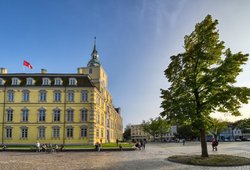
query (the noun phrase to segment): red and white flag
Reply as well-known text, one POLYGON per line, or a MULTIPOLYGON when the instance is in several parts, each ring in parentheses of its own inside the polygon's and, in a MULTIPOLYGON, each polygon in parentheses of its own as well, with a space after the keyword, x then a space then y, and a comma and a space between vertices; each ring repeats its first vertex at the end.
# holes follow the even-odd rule
POLYGON ((25 66, 29 68, 30 69, 34 68, 32 66, 28 61, 24 60, 23 62, 23 66, 25 66))

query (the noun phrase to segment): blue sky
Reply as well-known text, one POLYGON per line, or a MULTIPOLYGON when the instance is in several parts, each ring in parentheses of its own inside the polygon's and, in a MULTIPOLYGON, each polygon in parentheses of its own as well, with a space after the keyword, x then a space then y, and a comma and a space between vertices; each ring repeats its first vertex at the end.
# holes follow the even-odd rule
MULTIPOLYGON (((237 1, 233 0, 180 0, 176 1, 170 0, 58 0, 0 0, 0 67, 6 67, 9 73, 22 72, 22 63, 25 58, 33 65, 33 70, 26 69, 25 73, 37 73, 42 68, 46 68, 49 73, 76 73, 77 67, 86 66, 93 48, 93 37, 97 36, 97 49, 99 53, 101 62, 109 77, 109 90, 112 94, 114 105, 121 108, 124 121, 124 127, 129 123, 136 124, 153 117, 158 116, 161 111, 160 88, 167 88, 169 84, 163 73, 170 61, 170 56, 183 52, 183 37, 192 32, 196 23, 202 21, 208 13, 219 20, 220 39, 224 41, 226 46, 237 52, 249 53, 250 36, 249 32, 250 22, 250 1, 246 0, 237 1)), ((244 72, 240 74, 237 85, 250 87, 250 61, 244 67, 244 72)), ((244 117, 250 117, 249 106, 245 106, 242 110, 244 117)), ((234 120, 226 114, 222 114, 221 119, 234 120)))

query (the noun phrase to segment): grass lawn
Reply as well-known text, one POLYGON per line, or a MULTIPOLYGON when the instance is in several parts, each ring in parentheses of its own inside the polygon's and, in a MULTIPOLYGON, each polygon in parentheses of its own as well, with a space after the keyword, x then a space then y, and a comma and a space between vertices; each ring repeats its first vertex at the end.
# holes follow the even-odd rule
POLYGON ((94 149, 95 147, 91 145, 73 145, 71 146, 70 144, 69 146, 65 146, 64 148, 69 149, 94 149))
MULTIPOLYGON (((104 148, 116 148, 117 146, 117 144, 115 143, 103 143, 102 146, 104 148)), ((125 143, 123 143, 119 142, 118 146, 118 148, 120 144, 121 144, 123 148, 130 148, 134 145, 132 144, 123 142, 125 143)))
MULTIPOLYGON (((93 149, 96 147, 92 145, 68 145, 63 148, 68 149, 93 149)), ((35 149, 36 147, 32 145, 28 146, 21 146, 18 145, 14 146, 7 146, 7 150, 8 148, 11 149, 25 149, 23 150, 35 149)), ((103 143, 102 146, 102 148, 118 148, 116 144, 117 143, 103 143)), ((123 142, 125 143, 120 143, 119 141, 119 144, 121 144, 123 148, 132 148, 133 144, 127 143, 123 142)))
POLYGON ((168 158, 169 161, 186 164, 192 165, 211 166, 237 166, 246 165, 250 165, 250 160, 249 158, 241 157, 230 155, 209 155, 209 157, 205 158, 204 158, 199 155, 175 155, 177 156, 172 156, 168 158))

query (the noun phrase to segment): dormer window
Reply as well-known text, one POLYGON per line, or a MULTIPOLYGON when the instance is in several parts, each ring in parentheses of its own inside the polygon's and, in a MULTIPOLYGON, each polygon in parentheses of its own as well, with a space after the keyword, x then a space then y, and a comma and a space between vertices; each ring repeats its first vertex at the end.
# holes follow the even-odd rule
POLYGON ((69 78, 69 85, 77 85, 77 81, 76 78, 69 78))
POLYGON ((54 85, 62 85, 62 79, 60 78, 55 78, 55 82, 54 85))
POLYGON ((26 85, 34 85, 34 81, 35 82, 33 78, 27 78, 26 81, 26 85))
POLYGON ((12 85, 19 85, 20 83, 20 79, 16 78, 12 78, 12 85))
POLYGON ((0 79, 0 86, 3 86, 5 82, 5 80, 1 78, 0 79))
POLYGON ((50 85, 51 83, 50 79, 48 78, 43 78, 43 84, 41 85, 50 85))

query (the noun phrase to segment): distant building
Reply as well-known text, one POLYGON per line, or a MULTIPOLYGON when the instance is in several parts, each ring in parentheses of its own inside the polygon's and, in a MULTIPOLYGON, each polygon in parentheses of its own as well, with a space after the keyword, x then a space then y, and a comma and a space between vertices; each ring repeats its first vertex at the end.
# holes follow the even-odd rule
POLYGON ((150 140, 150 134, 149 134, 145 132, 144 131, 141 124, 137 124, 139 125, 131 125, 131 140, 134 141, 138 140, 142 140, 146 139, 147 141, 150 140))
POLYGON ((69 73, 65 74, 53 73, 49 73, 44 69, 39 73, 30 73, 32 74, 19 73, 9 74, 5 68, 1 68, 0 77, 0 142, 7 145, 26 144, 35 144, 37 140, 41 143, 51 143, 69 145, 83 144, 92 145, 96 142, 115 142, 117 139, 122 141, 122 128, 123 130, 122 117, 119 108, 115 108, 112 103, 112 97, 107 88, 108 84, 108 79, 106 74, 99 61, 99 56, 96 49, 95 43, 94 48, 87 66, 78 68, 78 73, 69 73))
MULTIPOLYGON (((145 132, 144 131, 141 124, 137 124, 139 125, 131 125, 131 139, 136 141, 137 140, 146 139, 148 141, 153 140, 153 136, 145 132)), ((177 132, 177 126, 171 126, 169 132, 163 135, 162 138, 164 141, 168 141, 173 139, 174 138, 174 134, 178 133, 177 132)), ((161 136, 160 135, 156 135, 155 139, 157 140, 161 140, 161 136)))
POLYGON ((241 139, 242 137, 242 133, 241 129, 240 129, 237 127, 235 127, 231 125, 230 125, 221 133, 220 133, 218 137, 219 137, 219 140, 224 141, 235 141, 237 139, 241 139))
POLYGON ((241 129, 237 128, 239 127, 234 127, 233 130, 233 138, 234 140, 239 139, 241 139, 243 135, 241 129))

